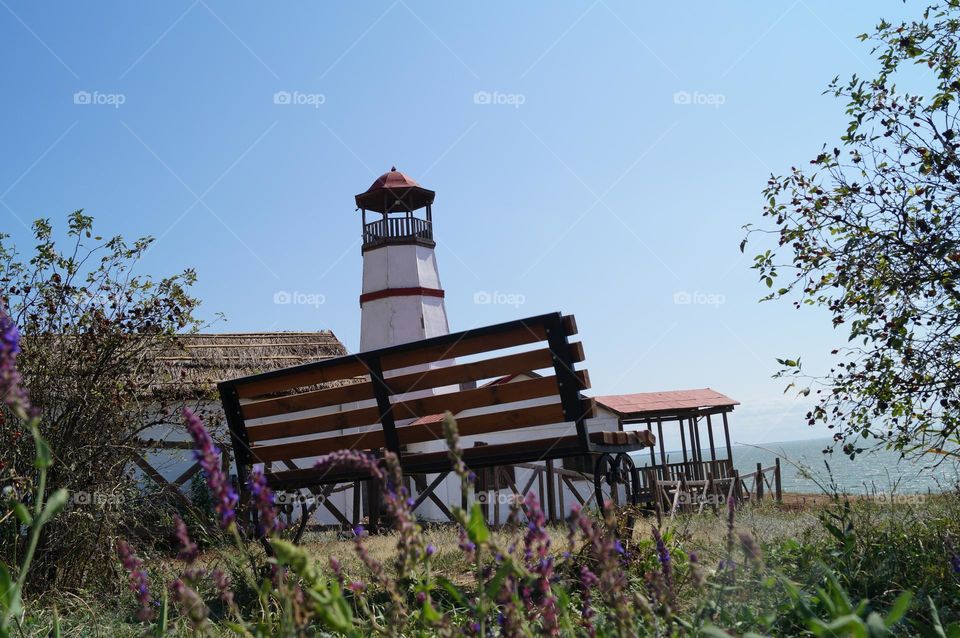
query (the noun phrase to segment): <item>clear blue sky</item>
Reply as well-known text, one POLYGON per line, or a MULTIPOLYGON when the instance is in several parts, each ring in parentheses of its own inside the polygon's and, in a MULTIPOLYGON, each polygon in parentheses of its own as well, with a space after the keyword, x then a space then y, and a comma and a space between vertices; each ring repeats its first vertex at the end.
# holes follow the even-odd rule
POLYGON ((55 3, 0 0, 1 99, 0 228, 26 243, 24 223, 43 215, 59 223, 77 207, 96 217, 101 233, 159 237, 142 270, 160 275, 191 266, 197 268, 204 315, 227 314, 217 331, 333 330, 352 351, 359 344, 360 222, 351 198, 393 164, 436 192, 437 253, 453 330, 556 310, 576 314, 597 394, 711 386, 742 401, 733 421, 736 441, 761 442, 824 436, 802 423, 803 408, 771 377, 777 356, 803 355, 810 365, 825 365, 836 336, 821 313, 756 302, 764 292, 738 249, 742 224, 759 221, 766 177, 804 163, 845 128, 841 103, 820 94, 832 76, 874 71, 868 48, 855 39, 882 18, 897 19, 922 9, 891 0, 855 3, 808 0, 739 3, 527 2, 452 3, 405 0, 366 3, 213 1, 55 3), (275 305, 278 291, 318 295, 321 305, 275 305), (475 295, 486 292, 523 304, 476 304, 475 295), (277 92, 290 93, 290 104, 274 103, 277 92), (685 291, 698 303, 675 303, 685 291))

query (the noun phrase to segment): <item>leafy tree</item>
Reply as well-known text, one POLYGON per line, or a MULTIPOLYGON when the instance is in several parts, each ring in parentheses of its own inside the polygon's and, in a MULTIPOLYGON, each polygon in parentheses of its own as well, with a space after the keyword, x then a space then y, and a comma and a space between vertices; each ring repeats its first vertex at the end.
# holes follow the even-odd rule
POLYGON ((862 439, 874 438, 909 455, 931 452, 960 456, 960 198, 960 140, 957 121, 960 95, 960 2, 952 0, 926 9, 918 20, 896 24, 883 21, 860 39, 870 43, 880 69, 875 78, 834 79, 825 93, 845 101, 849 125, 836 146, 829 144, 805 167, 793 167, 788 174, 771 177, 765 189, 764 226, 747 226, 747 239, 764 238, 753 267, 772 292, 765 299, 791 299, 798 308, 804 304, 824 308, 831 314, 834 327, 847 333, 847 343, 833 351, 835 362, 826 374, 806 374, 799 359, 782 359, 779 375, 792 378, 804 394, 815 393, 818 405, 807 415, 810 426, 821 422, 836 430, 834 437, 851 457, 862 450, 862 439), (926 88, 913 92, 903 91, 896 82, 926 88))
MULTIPOLYGON (((191 269, 159 280, 133 272, 153 239, 144 237, 129 245, 119 236, 106 239, 93 235, 93 219, 77 210, 69 218, 66 249, 57 244, 51 223, 44 218, 33 223, 36 248, 28 257, 20 255, 4 235, 0 235, 0 291, 9 313, 23 334, 19 368, 30 390, 32 404, 44 414, 42 433, 58 457, 47 475, 48 486, 69 489, 73 501, 64 514, 44 528, 31 573, 32 587, 79 586, 109 564, 110 541, 118 529, 132 525, 130 506, 139 496, 130 477, 131 461, 140 451, 135 444, 139 433, 157 423, 167 422, 176 405, 169 405, 155 389, 170 381, 155 363, 156 355, 177 348, 175 333, 199 327, 193 314, 198 302, 187 293, 196 276, 191 269)), ((11 486, 25 498, 32 492, 35 473, 31 436, 8 411, 0 414, 0 484, 11 486)), ((23 545, 14 521, 7 522, 0 545, 0 558, 12 563, 23 545)))

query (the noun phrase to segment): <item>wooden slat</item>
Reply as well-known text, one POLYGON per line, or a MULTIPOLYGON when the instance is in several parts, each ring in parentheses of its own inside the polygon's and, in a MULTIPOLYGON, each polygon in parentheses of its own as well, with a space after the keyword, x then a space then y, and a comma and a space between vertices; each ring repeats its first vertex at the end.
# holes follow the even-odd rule
POLYGON ((553 366, 553 356, 548 348, 536 350, 463 364, 412 373, 385 379, 392 394, 396 395, 415 391, 528 372, 553 366))
POLYGON ((538 342, 547 339, 544 325, 532 324, 519 326, 503 332, 490 334, 468 334, 459 340, 449 344, 405 351, 384 355, 381 360, 384 371, 392 370, 486 352, 538 342))
MULTIPOLYGON (((385 447, 385 438, 381 429, 368 432, 287 443, 251 446, 254 462, 269 462, 318 456, 342 449, 371 449, 385 447)), ((468 436, 566 422, 561 405, 556 403, 546 405, 473 416, 458 419, 458 429, 461 436, 468 436)), ((425 424, 410 425, 397 428, 401 444, 411 444, 439 440, 444 437, 442 422, 425 424)))
POLYGON ((239 384, 235 387, 240 398, 251 398, 317 384, 348 379, 368 374, 369 370, 366 364, 361 360, 355 357, 343 357, 344 361, 332 360, 338 363, 297 371, 293 370, 286 374, 239 384))
MULTIPOLYGON (((447 410, 455 413, 465 409, 504 404, 555 395, 558 391, 555 377, 551 376, 451 393, 402 401, 393 404, 394 419, 401 420, 439 414, 447 410)), ((262 442, 268 440, 328 432, 355 427, 368 426, 380 421, 380 412, 376 406, 360 409, 257 425, 247 426, 247 437, 252 442, 262 442)))
MULTIPOLYGON (((546 405, 461 418, 457 420, 458 431, 461 437, 511 430, 539 425, 565 422, 561 405, 555 403, 546 405)), ((436 440, 443 437, 443 424, 435 423, 399 427, 397 431, 402 444, 411 444, 436 440)))
POLYGON ((500 405, 526 400, 559 395, 555 376, 549 376, 488 386, 464 391, 437 395, 415 399, 399 401, 393 404, 394 415, 396 419, 414 418, 438 414, 449 411, 455 414, 468 409, 500 405))
MULTIPOLYGON (((403 394, 416 391, 523 373, 553 366, 553 356, 548 348, 535 350, 462 364, 404 374, 385 379, 391 394, 403 394)), ((318 408, 353 401, 371 399, 374 395, 371 381, 348 386, 314 391, 292 396, 261 400, 240 406, 245 418, 257 418, 288 413, 292 411, 318 408)), ((576 352, 574 361, 582 361, 576 352)), ((587 384, 588 378, 584 377, 583 381, 587 384)))
POLYGON ((357 402, 374 399, 372 383, 368 381, 361 382, 288 396, 261 400, 241 405, 241 410, 245 419, 252 419, 347 403, 357 402))
POLYGON ((385 446, 385 439, 382 430, 373 430, 368 432, 287 443, 251 446, 251 452, 254 463, 263 462, 270 462, 319 456, 339 450, 348 449, 364 450, 381 448, 385 446))
POLYGON ((247 434, 249 442, 261 442, 269 440, 312 434, 316 434, 357 427, 369 426, 379 422, 381 414, 377 406, 316 416, 299 418, 273 423, 247 426, 247 434))
POLYGON ((562 318, 564 330, 567 335, 570 336, 578 334, 578 330, 576 322, 574 315, 567 315, 562 318))

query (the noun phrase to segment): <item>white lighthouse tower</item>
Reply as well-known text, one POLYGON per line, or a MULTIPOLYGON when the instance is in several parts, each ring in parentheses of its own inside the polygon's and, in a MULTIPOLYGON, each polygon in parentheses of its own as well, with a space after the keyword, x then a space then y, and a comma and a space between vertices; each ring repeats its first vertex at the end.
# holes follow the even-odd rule
POLYGON ((434 249, 432 218, 432 204, 436 193, 418 185, 414 180, 394 168, 376 179, 367 191, 356 196, 356 206, 362 211, 363 233, 363 280, 360 298, 361 312, 360 350, 365 351, 450 333, 434 249))

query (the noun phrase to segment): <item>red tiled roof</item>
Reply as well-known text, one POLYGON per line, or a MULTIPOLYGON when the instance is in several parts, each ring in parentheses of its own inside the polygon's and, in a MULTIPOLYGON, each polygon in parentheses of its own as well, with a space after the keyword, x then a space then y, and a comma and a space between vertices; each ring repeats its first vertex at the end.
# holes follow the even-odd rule
POLYGON ((709 388, 702 389, 640 393, 617 395, 609 395, 596 397, 596 401, 603 406, 623 416, 631 416, 646 413, 680 411, 701 408, 736 406, 739 402, 709 388))

